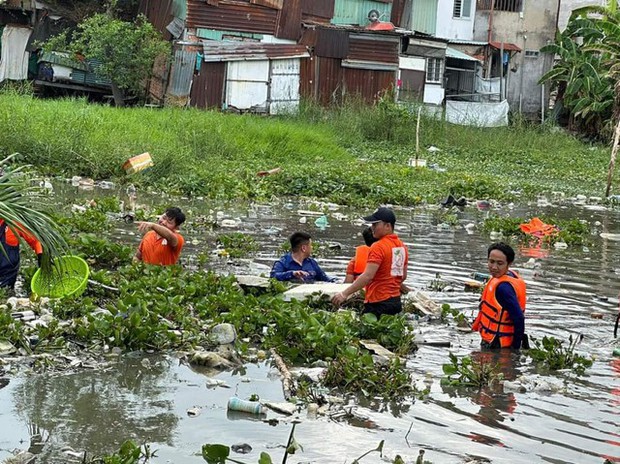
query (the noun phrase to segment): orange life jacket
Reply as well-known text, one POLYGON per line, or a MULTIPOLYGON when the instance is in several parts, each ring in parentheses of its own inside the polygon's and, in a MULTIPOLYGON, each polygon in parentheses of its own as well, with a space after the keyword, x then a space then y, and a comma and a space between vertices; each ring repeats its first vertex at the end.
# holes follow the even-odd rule
POLYGON ((355 260, 354 272, 353 273, 356 278, 364 272, 366 267, 367 262, 370 249, 370 247, 365 245, 360 246, 356 247, 355 260))
POLYGON ((496 290, 499 285, 504 282, 510 283, 515 291, 519 305, 522 311, 525 312, 526 300, 526 285, 522 278, 515 271, 509 271, 516 276, 506 275, 499 278, 491 278, 484 288, 479 307, 479 313, 472 327, 474 330, 479 331, 484 342, 491 344, 497 335, 501 347, 509 347, 513 344, 514 326, 508 311, 502 308, 496 298, 496 290))

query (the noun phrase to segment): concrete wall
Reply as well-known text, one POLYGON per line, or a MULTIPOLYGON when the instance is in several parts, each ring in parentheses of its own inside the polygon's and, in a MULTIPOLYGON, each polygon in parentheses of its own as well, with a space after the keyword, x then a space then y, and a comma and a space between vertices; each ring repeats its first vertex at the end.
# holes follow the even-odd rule
POLYGON ((607 4, 607 0, 561 0, 560 12, 558 22, 558 27, 560 31, 565 29, 572 11, 574 9, 583 7, 593 5, 603 6, 607 4))
MULTIPOLYGON (((540 53, 536 56, 527 57, 525 51, 538 52, 540 48, 554 40, 559 0, 524 0, 524 7, 522 12, 511 12, 497 11, 493 12, 491 41, 513 43, 522 49, 522 53, 517 53, 511 60, 510 68, 516 68, 516 72, 508 71, 508 87, 507 97, 512 111, 518 111, 521 106, 523 113, 534 114, 541 111, 541 87, 538 83, 539 78, 553 66, 553 56, 540 53)), ((490 11, 477 11, 474 29, 474 40, 486 41, 488 37, 490 11)), ((544 100, 546 105, 548 101, 548 89, 544 100)))
POLYGON ((435 36, 443 38, 469 40, 473 40, 473 32, 476 0, 471 0, 471 6, 470 17, 454 18, 453 15, 454 0, 438 0, 437 13, 437 24, 435 36))

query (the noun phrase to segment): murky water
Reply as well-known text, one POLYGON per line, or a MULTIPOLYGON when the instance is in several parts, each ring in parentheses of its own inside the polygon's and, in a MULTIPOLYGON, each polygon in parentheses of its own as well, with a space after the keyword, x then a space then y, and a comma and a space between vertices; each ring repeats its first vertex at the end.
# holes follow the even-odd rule
MULTIPOLYGON (((453 390, 440 384, 442 363, 447 362, 449 352, 478 355, 479 336, 459 333, 452 326, 421 322, 416 328, 419 339, 450 339, 451 349, 422 346, 406 363, 419 381, 431 386, 428 400, 402 405, 385 405, 370 399, 356 410, 360 416, 354 421, 304 418, 294 433, 305 451, 290 457, 288 462, 350 462, 385 439, 384 455, 391 459, 398 453, 408 462, 414 462, 420 449, 426 449, 425 459, 435 463, 485 462, 502 463, 587 463, 620 462, 620 359, 610 356, 615 345, 611 328, 617 309, 620 272, 620 242, 606 241, 596 235, 594 247, 551 251, 536 259, 537 267, 523 267, 537 250, 521 250, 516 265, 528 283, 527 333, 537 338, 550 334, 561 339, 584 334, 579 351, 597 357, 593 367, 577 380, 568 373, 556 373, 548 379, 557 382, 566 381, 562 393, 453 390), (592 318, 591 313, 602 313, 603 319, 592 318)), ((126 437, 149 444, 158 451, 154 462, 201 463, 200 449, 203 443, 248 443, 254 448, 250 455, 234 457, 247 462, 257 462, 260 451, 268 451, 277 462, 281 458, 291 425, 273 411, 266 417, 281 419, 278 425, 271 425, 247 415, 227 413, 226 402, 234 392, 243 397, 257 392, 264 399, 282 401, 281 385, 276 372, 267 364, 249 365, 237 372, 212 373, 195 371, 172 356, 152 357, 131 353, 102 371, 82 371, 62 374, 20 375, 0 389, 0 459, 18 447, 41 451, 39 462, 67 462, 68 458, 60 451, 63 447, 100 452, 115 450, 126 437), (230 388, 209 388, 205 382, 210 375, 225 381, 230 388), (198 417, 188 417, 186 410, 197 405, 203 409, 198 417)), ((236 221, 236 226, 208 233, 187 223, 185 264, 196 263, 192 255, 214 245, 217 233, 237 231, 253 234, 262 246, 257 258, 231 263, 215 258, 209 264, 223 271, 242 273, 267 272, 287 236, 296 229, 309 230, 318 241, 340 243, 342 248, 319 260, 327 272, 342 277, 347 262, 360 240, 360 226, 352 221, 361 213, 342 208, 336 212, 350 217, 339 221, 330 213, 330 226, 322 231, 316 228, 312 217, 300 225, 297 209, 308 209, 308 204, 248 205, 181 204, 196 214, 210 209, 236 221)), ((477 231, 469 235, 464 228, 438 229, 431 209, 397 210, 399 236, 410 246, 409 285, 424 289, 439 272, 444 280, 455 279, 453 292, 430 293, 438 302, 446 302, 473 317, 478 295, 464 292, 457 279, 485 269, 485 250, 491 240, 477 231)), ((620 232, 619 212, 577 207, 550 207, 543 212, 587 220, 597 232, 620 232)), ((527 359, 506 352, 498 359, 507 378, 537 373, 527 359)), ((117 239, 138 244, 135 226, 120 224, 114 232, 117 239)), ((462 224, 480 221, 485 213, 471 209, 459 214, 462 224)), ((540 213, 538 208, 525 206, 510 213, 522 217, 540 213)), ((362 462, 382 462, 377 454, 370 454, 362 462)), ((77 199, 102 193, 77 193, 77 199)), ((73 201, 67 192, 59 197, 73 201)))

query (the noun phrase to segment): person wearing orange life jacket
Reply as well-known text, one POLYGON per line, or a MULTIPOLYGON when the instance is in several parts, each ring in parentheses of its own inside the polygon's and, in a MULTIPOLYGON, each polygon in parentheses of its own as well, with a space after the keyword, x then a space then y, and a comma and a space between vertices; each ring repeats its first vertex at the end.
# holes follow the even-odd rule
POLYGON ((371 245, 377 240, 373 235, 371 227, 365 227, 362 233, 365 244, 357 247, 355 255, 350 261, 347 267, 344 283, 353 283, 365 270, 371 245))
POLYGON ((20 265, 20 237, 31 247, 36 254, 38 263, 40 265, 43 251, 41 243, 30 233, 24 229, 22 225, 18 224, 12 229, 5 223, 4 219, 0 219, 0 243, 4 250, 0 250, 0 287, 12 289, 16 282, 20 265))
POLYGON ((488 258, 487 262, 489 273, 491 277, 484 288, 480 303, 478 316, 472 325, 473 330, 480 332, 482 338, 481 345, 487 348, 508 348, 519 349, 527 339, 524 334, 525 326, 526 284, 518 274, 508 268, 514 262, 515 252, 509 245, 499 242, 491 245, 488 249, 488 258))

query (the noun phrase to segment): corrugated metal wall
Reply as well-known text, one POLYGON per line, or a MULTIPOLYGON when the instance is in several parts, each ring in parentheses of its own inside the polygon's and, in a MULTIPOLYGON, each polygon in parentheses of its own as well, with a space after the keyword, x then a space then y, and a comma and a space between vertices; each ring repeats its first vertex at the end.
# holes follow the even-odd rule
POLYGON ((202 64, 200 72, 194 75, 191 89, 190 100, 190 105, 199 108, 208 108, 221 109, 223 100, 224 82, 226 71, 226 62, 206 62, 202 64))
POLYGON ((276 22, 278 10, 262 7, 257 5, 221 3, 217 6, 210 5, 200 0, 188 0, 187 5, 187 18, 186 22, 188 27, 197 28, 199 27, 204 28, 271 34, 275 33, 276 22))
POLYGON ((422 32, 433 35, 436 33, 437 18, 438 0, 413 0, 412 8, 411 23, 412 30, 422 32))
POLYGON ((351 34, 349 42, 349 52, 346 58, 354 60, 379 62, 386 63, 398 63, 399 55, 399 47, 400 41, 399 37, 393 36, 381 36, 373 34, 351 34))
POLYGON ((395 73, 390 71, 369 70, 345 68, 344 73, 345 95, 348 97, 355 96, 359 97, 368 102, 373 102, 384 93, 395 85, 395 73))
POLYGON ((302 20, 302 0, 286 0, 283 4, 282 10, 279 11, 275 33, 276 37, 298 41, 301 36, 302 20))
POLYGON ((408 11, 408 7, 409 0, 393 0, 391 11, 391 15, 389 20, 397 27, 405 27, 406 22, 407 18, 404 17, 406 11, 408 11))
POLYGON ((317 63, 317 57, 312 57, 308 59, 301 60, 300 67, 300 93, 302 98, 313 99, 315 98, 315 89, 316 85, 315 76, 315 67, 317 63))
POLYGON ((379 11, 381 17, 381 21, 389 21, 391 17, 391 10, 392 4, 388 3, 369 0, 335 0, 335 9, 333 18, 331 22, 334 24, 344 24, 365 26, 369 24, 368 17, 368 12, 373 9, 379 11))
POLYGON ((149 21, 156 29, 162 33, 165 40, 170 40, 172 36, 167 30, 166 27, 173 19, 172 10, 173 4, 173 0, 141 0, 139 7, 139 12, 147 17, 149 21))
POLYGON ((350 43, 349 36, 349 32, 345 30, 327 29, 321 29, 317 31, 315 46, 315 53, 317 56, 331 58, 338 58, 342 59, 346 58, 349 53, 350 43))
POLYGON ((317 78, 318 95, 314 95, 316 99, 325 105, 338 104, 342 103, 343 87, 343 70, 340 59, 331 58, 317 57, 318 63, 318 74, 317 78))
POLYGON ((189 96, 192 79, 196 64, 196 58, 197 54, 195 51, 178 49, 179 50, 175 50, 168 90, 168 93, 174 96, 189 96))
POLYGON ((335 0, 314 0, 308 1, 308 0, 303 2, 302 11, 303 16, 316 17, 323 18, 328 20, 327 23, 331 19, 334 13, 335 0))

